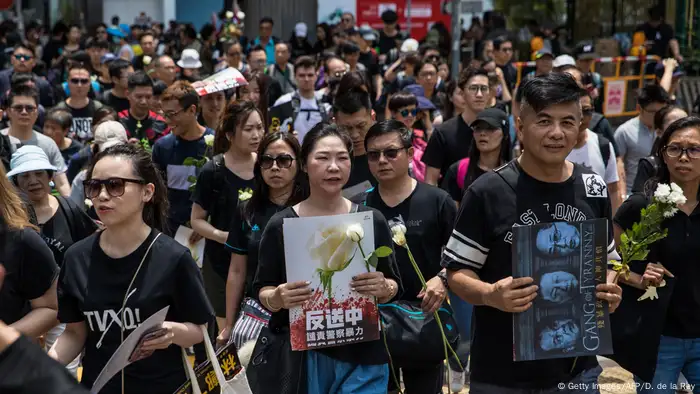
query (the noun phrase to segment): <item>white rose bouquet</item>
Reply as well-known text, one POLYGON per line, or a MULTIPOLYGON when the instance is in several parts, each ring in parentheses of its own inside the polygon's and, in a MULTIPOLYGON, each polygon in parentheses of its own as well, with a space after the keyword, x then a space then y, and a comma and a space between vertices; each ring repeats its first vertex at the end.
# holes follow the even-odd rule
MULTIPOLYGON (((621 261, 612 261, 613 268, 617 273, 615 283, 622 274, 628 279, 630 271, 629 264, 633 261, 646 261, 650 245, 668 236, 668 230, 661 227, 662 222, 667 218, 673 217, 679 210, 678 206, 685 203, 686 199, 681 188, 675 182, 670 184, 658 184, 651 202, 646 208, 642 209, 640 221, 633 224, 632 228, 625 230, 621 235, 619 249, 621 256, 621 261)), ((654 300, 658 298, 656 286, 648 286, 646 292, 637 301, 648 299, 654 300)), ((662 282, 660 287, 664 286, 666 282, 662 282)))

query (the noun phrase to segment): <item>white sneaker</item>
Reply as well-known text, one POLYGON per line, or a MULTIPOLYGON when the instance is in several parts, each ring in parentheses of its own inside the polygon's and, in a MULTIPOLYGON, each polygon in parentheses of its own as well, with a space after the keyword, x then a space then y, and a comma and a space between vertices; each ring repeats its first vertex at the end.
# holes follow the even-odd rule
POLYGON ((462 391, 464 387, 465 373, 457 371, 450 369, 450 378, 451 376, 449 388, 452 393, 458 393, 462 391))

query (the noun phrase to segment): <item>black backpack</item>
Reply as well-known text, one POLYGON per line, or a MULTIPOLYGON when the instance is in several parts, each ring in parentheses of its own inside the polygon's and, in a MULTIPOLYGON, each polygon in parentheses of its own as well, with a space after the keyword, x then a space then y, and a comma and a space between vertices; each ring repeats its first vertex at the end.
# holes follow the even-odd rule
POLYGON ((214 170, 212 182, 212 190, 215 196, 215 200, 209 213, 210 217, 215 217, 216 213, 218 209, 225 206, 227 202, 226 183, 224 170, 225 164, 223 154, 217 154, 212 159, 214 166, 214 170))
POLYGON ((610 141, 606 138, 601 135, 598 135, 599 144, 599 148, 603 159, 605 168, 607 169, 607 168, 611 153, 610 146, 610 141))

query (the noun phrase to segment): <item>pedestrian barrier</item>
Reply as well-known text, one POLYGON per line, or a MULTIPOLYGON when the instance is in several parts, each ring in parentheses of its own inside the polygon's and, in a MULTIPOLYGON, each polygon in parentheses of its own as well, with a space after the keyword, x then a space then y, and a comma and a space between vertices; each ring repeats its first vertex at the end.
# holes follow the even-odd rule
MULTIPOLYGON (((661 60, 656 56, 621 56, 617 57, 606 57, 596 58, 590 69, 602 76, 603 88, 599 94, 603 99, 603 112, 606 117, 632 117, 638 114, 636 107, 635 93, 637 89, 654 80, 653 67, 649 66, 661 60)), ((517 72, 517 84, 519 84, 523 76, 523 71, 535 67, 535 61, 513 63, 517 72)))

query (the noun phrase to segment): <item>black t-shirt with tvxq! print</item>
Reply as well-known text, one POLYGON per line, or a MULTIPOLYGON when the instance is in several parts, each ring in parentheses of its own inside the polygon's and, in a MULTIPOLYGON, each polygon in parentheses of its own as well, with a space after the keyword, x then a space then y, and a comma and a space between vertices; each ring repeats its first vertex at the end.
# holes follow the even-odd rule
MULTIPOLYGON (((443 253, 442 264, 450 270, 468 269, 477 274, 481 280, 487 283, 493 283, 512 275, 512 227, 559 221, 580 221, 597 218, 608 218, 608 253, 614 252, 615 248, 611 222, 612 212, 606 184, 600 176, 575 163, 570 179, 559 183, 548 183, 535 179, 522 170, 516 159, 500 168, 486 173, 474 181, 463 196, 454 230, 443 253)), ((499 386, 527 389, 550 389, 562 382, 568 382, 579 373, 598 364, 595 357, 584 357, 518 362, 513 361, 513 315, 488 306, 475 306, 475 333, 472 344, 472 380, 499 386)))
MULTIPOLYGON (((125 338, 146 319, 166 306, 170 307, 165 321, 188 322, 201 325, 209 322, 213 316, 213 310, 205 294, 202 277, 188 249, 162 233, 156 240, 135 279, 137 269, 157 233, 154 229, 144 242, 132 253, 122 258, 112 258, 106 255, 99 244, 101 231, 71 246, 66 252, 58 283, 59 321, 63 323, 85 322, 87 330, 81 385, 91 388, 100 372, 121 343, 121 332, 123 327, 125 338), (126 294, 133 277, 132 289, 126 294), (122 305, 126 296, 126 304, 122 312, 122 305)), ((124 371, 125 376, 124 391, 130 394, 172 394, 186 379, 180 348, 174 345, 166 349, 156 351, 149 357, 129 365, 124 371)), ((102 390, 101 394, 122 394, 121 374, 117 374, 102 390)))

